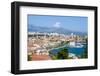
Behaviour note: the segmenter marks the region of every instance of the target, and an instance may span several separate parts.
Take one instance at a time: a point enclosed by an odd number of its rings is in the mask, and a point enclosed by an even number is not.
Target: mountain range
[[[88,34],[85,32],[79,32],[73,31],[63,28],[59,27],[61,28],[49,27],[44,27],[32,25],[29,25],[28,28],[28,32],[41,32],[54,33],[52,32],[56,33],[70,35],[72,33],[76,35],[78,35],[83,36]]]

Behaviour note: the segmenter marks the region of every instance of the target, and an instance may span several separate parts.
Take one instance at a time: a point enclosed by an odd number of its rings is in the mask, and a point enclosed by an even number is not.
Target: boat
[[[70,42],[69,47],[77,48],[81,48],[85,45],[80,44],[82,43],[74,42]]]

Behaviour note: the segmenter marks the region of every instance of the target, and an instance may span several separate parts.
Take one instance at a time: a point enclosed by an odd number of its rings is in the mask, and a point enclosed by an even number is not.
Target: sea
[[[66,46],[62,48],[51,49],[53,50],[50,51],[54,54],[58,54],[56,53],[60,52],[63,48],[67,48],[69,53],[70,53],[74,54],[78,56],[82,55],[85,50],[86,46],[85,44],[83,47],[70,47]]]

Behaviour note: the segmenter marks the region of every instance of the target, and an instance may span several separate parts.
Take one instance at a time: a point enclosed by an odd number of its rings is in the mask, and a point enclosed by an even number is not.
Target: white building
[[[71,46],[75,46],[76,42],[75,44],[75,41],[70,41],[69,44]]]

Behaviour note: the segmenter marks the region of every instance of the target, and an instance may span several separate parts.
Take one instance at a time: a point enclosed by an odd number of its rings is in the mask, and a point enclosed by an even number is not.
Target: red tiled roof
[[[32,61],[37,60],[35,61],[40,60],[51,60],[51,58],[47,55],[33,55],[32,57]]]

